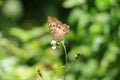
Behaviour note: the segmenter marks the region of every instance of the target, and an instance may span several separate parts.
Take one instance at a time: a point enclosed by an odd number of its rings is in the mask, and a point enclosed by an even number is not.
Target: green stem
[[[75,58],[74,60],[69,67],[66,67],[64,78],[64,80],[66,79],[67,72],[72,69],[73,64],[77,61],[76,60]]]
[[[64,42],[61,42],[64,49],[65,55],[65,71],[64,80],[66,79],[67,71],[67,53],[66,48]]]
[[[60,41],[60,42],[62,45],[64,50],[65,56],[65,65],[64,72],[65,72],[64,76],[64,80],[66,80],[67,72],[71,69],[73,64],[75,63],[76,59],[75,57],[74,61],[70,64],[72,65],[68,66],[67,58],[67,54],[66,47],[64,43],[64,41]]]
[[[67,53],[66,48],[64,42],[62,42],[62,45],[64,49],[65,55],[65,66],[67,66]]]
[[[72,67],[73,65],[76,61],[76,60],[75,58],[74,60],[68,68],[68,72]]]

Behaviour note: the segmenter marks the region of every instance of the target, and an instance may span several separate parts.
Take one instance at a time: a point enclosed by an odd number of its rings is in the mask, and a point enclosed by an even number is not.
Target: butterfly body
[[[49,16],[48,17],[48,24],[50,32],[53,38],[53,39],[58,40],[62,39],[69,31],[69,26],[66,24],[64,24],[58,20]]]

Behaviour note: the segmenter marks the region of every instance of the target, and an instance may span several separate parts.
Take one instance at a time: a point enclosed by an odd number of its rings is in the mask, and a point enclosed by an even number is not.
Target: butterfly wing
[[[64,35],[68,33],[69,31],[69,26],[66,24],[64,24],[58,20],[49,16],[48,17],[48,23],[51,35],[52,35],[54,39],[60,39],[64,37]]]

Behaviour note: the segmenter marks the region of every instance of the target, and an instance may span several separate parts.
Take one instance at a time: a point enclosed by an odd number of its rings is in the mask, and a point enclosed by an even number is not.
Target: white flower
[[[56,45],[52,45],[52,49],[56,49]]]
[[[57,44],[56,46],[57,41],[56,40],[52,40],[51,42],[52,46],[52,49],[56,49],[56,48]]]
[[[52,44],[56,44],[58,42],[56,40],[52,40],[51,43]]]

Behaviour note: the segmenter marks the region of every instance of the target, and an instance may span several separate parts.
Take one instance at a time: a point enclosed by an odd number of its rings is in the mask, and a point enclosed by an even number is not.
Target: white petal
[[[56,40],[52,40],[51,43],[52,44],[56,44],[57,41]]]
[[[54,45],[53,44],[52,49],[56,49],[56,45]]]

